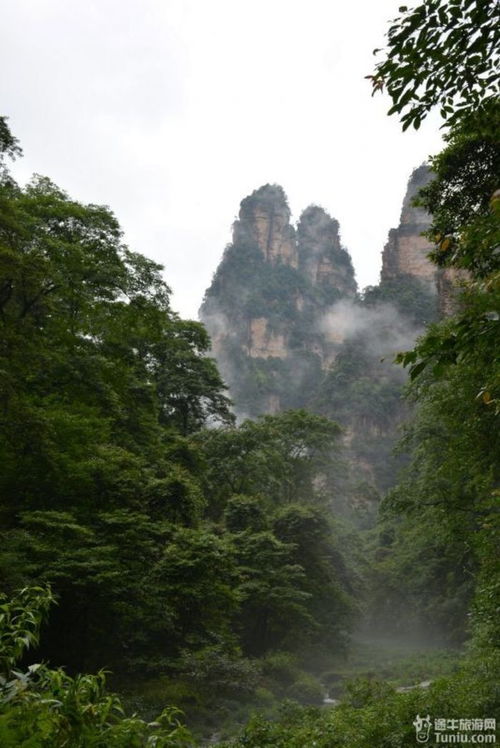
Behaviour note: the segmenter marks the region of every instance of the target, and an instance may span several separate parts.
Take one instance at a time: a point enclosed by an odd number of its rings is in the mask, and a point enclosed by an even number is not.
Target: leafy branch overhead
[[[374,49],[374,54],[384,51],[386,57],[376,65],[374,73],[366,77],[372,82],[373,93],[386,90],[394,103],[388,114],[398,114],[404,130],[411,126],[417,129],[430,110],[437,105],[446,125],[452,126],[465,116],[476,112],[498,96],[500,89],[499,79],[500,5],[496,0],[426,0],[415,8],[399,7],[400,16],[392,22],[387,35],[387,49]]]
[[[495,359],[500,313],[499,283],[500,259],[498,248],[500,237],[499,188],[500,158],[498,128],[500,121],[499,87],[500,5],[494,0],[425,0],[415,8],[400,7],[400,17],[393,22],[387,34],[388,45],[385,58],[377,66],[370,77],[374,91],[387,90],[394,104],[388,113],[398,116],[405,130],[411,125],[416,129],[432,108],[437,105],[447,127],[445,150],[430,160],[434,178],[418,195],[417,203],[433,216],[428,238],[436,245],[430,257],[446,276],[445,282],[459,282],[462,288],[461,307],[456,307],[454,317],[431,330],[418,343],[414,350],[398,355],[397,362],[409,367],[412,380],[431,368],[434,378],[448,375],[452,368],[484,361],[476,391],[477,401],[499,412],[500,408],[500,382],[498,371],[490,363]]]

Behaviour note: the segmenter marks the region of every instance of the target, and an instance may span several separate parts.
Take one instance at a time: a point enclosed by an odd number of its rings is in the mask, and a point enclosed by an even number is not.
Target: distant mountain
[[[405,374],[391,362],[396,351],[410,347],[425,323],[436,318],[439,299],[437,270],[427,257],[432,245],[421,235],[430,225],[429,215],[411,203],[418,189],[430,179],[429,169],[425,165],[413,171],[404,200],[399,228],[391,230],[382,255],[381,283],[359,295],[350,255],[341,244],[338,221],[316,204],[305,208],[295,228],[291,223],[286,194],[281,186],[266,184],[241,201],[238,220],[233,225],[233,241],[226,249],[200,309],[200,317],[211,335],[213,354],[228,385],[237,413],[244,418],[303,406],[339,421],[345,429],[344,444],[350,468],[337,488],[336,505],[360,515],[370,515],[380,491],[384,491],[394,482],[398,462],[391,452],[397,437],[397,430],[407,411],[401,397]]]

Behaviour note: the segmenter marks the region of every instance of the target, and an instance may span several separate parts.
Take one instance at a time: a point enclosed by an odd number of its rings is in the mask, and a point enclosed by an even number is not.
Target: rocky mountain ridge
[[[437,293],[437,267],[426,257],[433,247],[427,238],[421,234],[429,229],[430,223],[430,217],[425,210],[412,204],[413,200],[421,188],[428,184],[431,178],[431,173],[427,166],[423,165],[414,171],[409,181],[407,190],[403,202],[399,227],[390,229],[387,243],[382,253],[381,282],[407,275],[420,279],[432,293]]]
[[[319,357],[321,366],[326,368],[333,359],[337,339],[328,340],[317,328],[317,322],[325,308],[341,298],[355,296],[357,288],[350,256],[340,243],[338,222],[319,206],[310,206],[302,213],[296,229],[290,224],[290,212],[284,191],[279,185],[265,185],[242,201],[238,219],[233,226],[233,242],[228,246],[200,311],[200,317],[211,335],[213,350],[230,384],[233,378],[227,364],[227,349],[237,345],[249,357],[255,359],[294,358],[299,350]],[[266,403],[256,411],[268,412],[270,403]]]
[[[359,295],[350,256],[341,243],[338,221],[320,207],[313,204],[304,210],[295,228],[291,223],[289,206],[282,186],[266,184],[241,201],[239,216],[233,226],[233,241],[226,249],[200,310],[200,317],[211,335],[213,350],[239,415],[252,417],[303,406],[339,421],[345,429],[344,444],[351,468],[350,502],[358,489],[353,491],[353,482],[364,487],[362,493],[370,496],[389,487],[396,467],[390,451],[396,439],[396,431],[406,412],[401,397],[404,374],[391,362],[396,351],[410,347],[425,322],[432,321],[449,290],[451,280],[442,278],[427,256],[432,246],[422,234],[430,225],[429,215],[412,204],[413,197],[430,178],[426,165],[414,170],[404,199],[399,227],[391,230],[382,255],[381,283]]]

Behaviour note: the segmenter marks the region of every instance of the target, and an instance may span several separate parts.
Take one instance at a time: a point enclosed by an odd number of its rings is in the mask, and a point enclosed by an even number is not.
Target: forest
[[[493,744],[500,717],[500,550],[499,546],[500,466],[500,207],[499,6],[490,0],[425,0],[414,8],[400,7],[369,81],[374,93],[385,90],[393,102],[388,114],[414,130],[436,106],[444,120],[445,148],[431,159],[432,178],[415,199],[431,216],[432,261],[459,279],[459,297],[453,314],[439,318],[412,279],[365,289],[356,303],[368,310],[387,299],[424,329],[412,349],[397,354],[398,370],[409,372],[404,387],[385,378],[367,381],[366,338],[350,344],[323,378],[309,357],[303,365],[318,379],[317,397],[304,407],[282,377],[285,408],[240,419],[212,354],[210,337],[202,323],[181,319],[173,309],[161,266],[126,246],[118,219],[107,206],[79,203],[45,176],[35,175],[25,187],[15,181],[9,164],[23,153],[6,116],[0,122],[0,746],[33,748],[182,747],[217,745],[223,748],[393,748],[456,741],[459,722],[462,735]],[[376,488],[353,482],[343,436],[348,419],[390,419],[403,390],[405,422],[395,458],[376,456]],[[311,310],[319,300],[292,269],[277,265],[275,275],[262,275],[262,292],[244,301],[257,311],[282,293],[286,310],[292,287],[310,295]],[[416,640],[413,652],[378,660],[373,640]],[[250,243],[237,261],[239,273],[261,272]],[[269,373],[257,367],[245,372],[249,386],[259,387]],[[335,256],[348,277],[351,258],[339,247]],[[298,336],[307,335],[291,306],[287,314]],[[372,442],[359,443],[357,455],[368,455]],[[321,290],[321,304],[336,301]],[[362,516],[352,506],[371,506]],[[348,293],[358,294],[348,278]]]

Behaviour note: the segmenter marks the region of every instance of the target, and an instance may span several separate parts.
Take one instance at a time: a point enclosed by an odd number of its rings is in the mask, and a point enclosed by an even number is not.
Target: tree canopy
[[[259,659],[278,649],[316,648],[326,636],[334,649],[343,649],[354,596],[340,544],[340,530],[329,521],[326,497],[316,488],[315,475],[338,448],[339,427],[328,419],[303,412],[291,412],[236,426],[224,385],[210,352],[210,339],[201,323],[181,319],[170,307],[170,291],[162,276],[162,267],[124,245],[121,227],[108,207],[75,201],[46,177],[35,176],[24,188],[17,184],[4,165],[0,178],[0,501],[0,579],[12,602],[0,602],[0,623],[8,628],[1,641],[10,647],[4,677],[15,682],[16,698],[0,703],[0,739],[29,740],[43,721],[54,746],[80,735],[66,711],[73,694],[93,717],[86,720],[77,710],[75,720],[96,745],[170,745],[187,735],[170,709],[155,730],[139,720],[124,718],[118,700],[105,692],[103,677],[84,673],[109,666],[118,682],[154,683],[153,707],[172,703],[196,710],[224,709],[224,699],[254,694],[261,667]],[[11,675],[24,641],[36,646],[37,658],[50,661],[52,667]],[[20,154],[17,143],[2,118],[1,145],[5,158]],[[56,603],[38,641],[39,613],[49,605],[44,585],[51,585]],[[317,552],[297,553],[314,534]],[[51,716],[42,704],[54,697],[61,703]],[[11,614],[28,633],[11,634]],[[321,588],[311,577],[321,572]],[[26,699],[16,689],[26,684]],[[34,584],[41,594],[29,597]]]
[[[478,116],[478,110],[487,111],[489,104],[495,101],[499,93],[499,75],[500,9],[496,0],[426,0],[413,8],[403,5],[399,8],[400,16],[393,21],[387,34],[387,48],[383,50],[376,49],[374,53],[384,52],[386,57],[376,65],[375,72],[369,76],[374,92],[386,90],[394,103],[388,114],[398,114],[404,130],[411,126],[417,129],[430,110],[437,105],[446,124],[453,125],[470,115]]]

